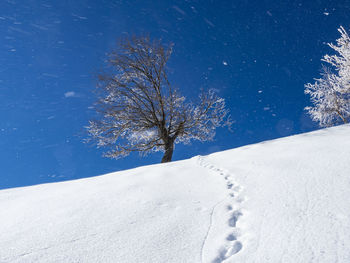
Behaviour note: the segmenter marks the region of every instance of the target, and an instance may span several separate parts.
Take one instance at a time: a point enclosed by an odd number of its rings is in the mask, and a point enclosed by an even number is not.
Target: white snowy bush
[[[336,44],[327,44],[338,53],[334,55],[325,55],[322,60],[323,61],[328,63],[333,69],[323,66],[320,80],[316,78],[314,84],[309,83],[305,85],[305,93],[310,95],[313,106],[307,107],[305,108],[311,116],[313,120],[319,123],[319,125],[325,127],[340,123],[347,123],[350,116],[350,39],[348,34],[342,26],[338,30],[342,36],[336,41]]]

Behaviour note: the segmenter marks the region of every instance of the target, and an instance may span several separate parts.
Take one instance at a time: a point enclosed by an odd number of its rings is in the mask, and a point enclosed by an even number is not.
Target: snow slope
[[[350,125],[345,125],[332,128],[243,147],[206,156],[198,156],[188,160],[167,164],[148,166],[86,179],[4,190],[0,191],[0,262],[196,262],[350,262]]]

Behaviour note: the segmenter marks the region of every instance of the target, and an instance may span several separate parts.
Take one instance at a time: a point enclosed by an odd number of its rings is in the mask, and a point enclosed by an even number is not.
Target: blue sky
[[[350,1],[143,1],[83,0],[50,1],[38,0],[19,1],[15,0],[2,0],[0,6],[0,189],[88,177],[115,171],[159,162],[162,154],[158,153],[142,158],[136,154],[119,160],[112,160],[101,157],[102,151],[81,142],[86,136],[84,127],[95,113],[89,108],[95,100],[96,73],[105,66],[106,53],[112,50],[118,38],[127,34],[145,34],[175,43],[174,51],[168,65],[171,82],[189,99],[194,98],[201,88],[214,88],[225,98],[234,120],[233,133],[220,128],[214,141],[205,143],[195,143],[185,146],[177,145],[173,157],[178,160],[222,150],[317,129],[302,109],[309,104],[309,98],[304,95],[304,85],[319,76],[322,55],[333,52],[325,43],[334,42],[339,36],[337,28],[341,25],[350,30]]]

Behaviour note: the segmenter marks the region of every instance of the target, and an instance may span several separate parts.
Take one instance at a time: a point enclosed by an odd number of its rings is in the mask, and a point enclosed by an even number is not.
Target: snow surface
[[[247,146],[206,156],[198,156],[188,160],[139,168],[86,179],[4,190],[0,191],[0,262],[196,262],[350,262],[350,125],[344,125],[314,132]]]

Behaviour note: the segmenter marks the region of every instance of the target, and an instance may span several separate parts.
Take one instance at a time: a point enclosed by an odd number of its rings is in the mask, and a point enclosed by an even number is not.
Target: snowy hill
[[[4,190],[0,191],[0,262],[188,262],[350,262],[350,125],[332,128],[243,147],[210,155],[167,164],[148,166],[87,179]]]

